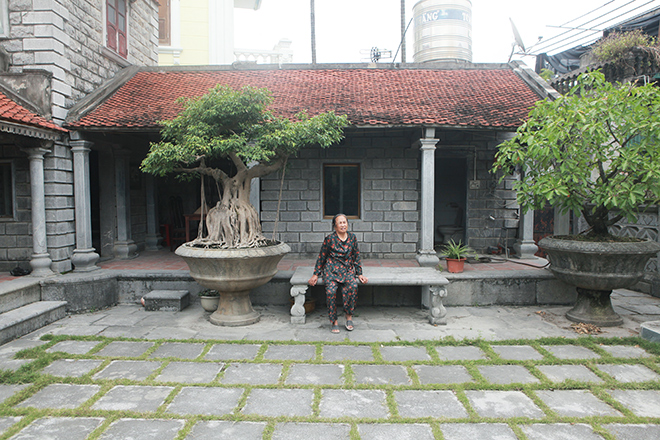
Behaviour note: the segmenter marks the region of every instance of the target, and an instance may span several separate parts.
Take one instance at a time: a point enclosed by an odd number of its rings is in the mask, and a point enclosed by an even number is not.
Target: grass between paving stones
[[[539,423],[585,423],[607,440],[615,439],[603,426],[612,423],[636,424],[641,423],[660,424],[660,417],[639,417],[612,397],[607,390],[660,390],[660,381],[622,383],[597,368],[599,364],[642,365],[660,374],[660,345],[638,338],[606,338],[596,337],[524,339],[497,341],[444,339],[429,341],[370,343],[351,342],[346,340],[329,342],[273,341],[164,340],[149,340],[154,344],[138,356],[98,356],[99,352],[113,342],[145,342],[143,339],[85,336],[47,335],[42,338],[46,344],[17,353],[16,358],[33,360],[14,371],[0,371],[0,384],[24,384],[28,385],[0,405],[0,416],[22,416],[22,420],[0,436],[0,440],[7,439],[37,419],[44,417],[100,417],[104,422],[89,436],[91,440],[98,439],[113,422],[123,418],[160,419],[176,419],[186,421],[175,439],[183,440],[198,422],[214,420],[266,422],[262,439],[271,440],[277,423],[288,422],[347,423],[350,427],[350,439],[359,440],[358,425],[364,423],[428,423],[436,439],[443,440],[440,424],[445,423],[503,423],[508,425],[520,440],[527,440],[521,426]],[[208,387],[241,388],[243,392],[232,412],[222,416],[170,414],[166,411],[183,387]],[[389,418],[349,417],[321,418],[321,406],[324,390],[383,390]],[[283,416],[271,417],[242,413],[254,389],[313,389],[311,415],[290,417]],[[396,392],[407,390],[451,390],[466,410],[467,416],[462,418],[436,417],[401,417],[396,399]],[[472,390],[521,391],[535,403],[545,414],[540,420],[523,417],[501,418],[480,416],[470,403],[467,392]],[[91,407],[117,385],[167,386],[174,387],[157,410],[150,412],[98,410]],[[535,392],[541,390],[585,390],[620,412],[622,416],[567,417],[554,412]],[[18,408],[18,404],[51,384],[100,385],[99,392],[75,409],[41,409],[32,407]],[[222,379],[228,366],[234,363],[283,365],[278,383],[264,385],[242,384],[223,384]],[[208,363],[222,363],[223,367],[215,379],[208,383],[182,383],[160,381],[156,378],[171,362]],[[286,380],[294,364],[336,364],[344,366],[341,385],[286,384]],[[353,365],[401,365],[412,382],[406,385],[357,383]],[[145,380],[114,379],[96,379],[92,377],[116,360],[143,360],[162,362]],[[473,381],[454,384],[422,384],[414,365],[463,365]],[[479,367],[489,365],[517,365],[523,367],[538,379],[537,383],[493,384],[479,372]],[[562,382],[551,382],[538,367],[544,365],[582,365],[602,379],[602,383],[585,382],[569,379]],[[101,364],[81,377],[57,377],[43,373],[45,367],[60,359],[102,359]],[[204,358],[216,344],[261,345],[253,359],[208,360]],[[369,346],[373,355],[373,361],[346,360],[327,361],[322,358],[324,346]],[[315,346],[313,358],[308,360],[275,360],[265,358],[270,346]],[[204,343],[200,354],[194,359],[173,357],[151,357],[164,343]],[[386,361],[380,349],[389,346],[424,347],[430,359],[418,361]],[[441,360],[436,346],[473,346],[481,349],[487,358],[474,360]],[[499,345],[523,345],[532,347],[544,357],[538,360],[510,360],[502,358],[492,347]],[[574,345],[587,348],[601,357],[592,359],[561,359],[542,346]],[[61,341],[91,341],[99,343],[85,355],[46,351]],[[617,358],[602,348],[609,345],[636,346],[646,351],[649,357]]]

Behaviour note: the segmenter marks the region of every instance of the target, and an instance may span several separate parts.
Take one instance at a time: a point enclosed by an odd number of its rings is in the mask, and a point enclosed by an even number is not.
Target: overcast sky
[[[550,39],[566,30],[551,26],[560,26],[602,6],[598,11],[569,23],[569,26],[583,26],[602,28],[620,21],[634,14],[660,6],[659,0],[472,0],[472,27],[473,63],[507,62],[511,51],[514,38],[509,19],[513,20],[526,47],[533,47],[542,35],[544,44],[558,43],[548,49],[557,49],[562,45],[569,43],[565,48],[572,47],[573,33]],[[375,46],[381,49],[389,49],[394,55],[400,42],[401,23],[400,0],[315,0],[317,63],[352,62],[369,62],[369,49]],[[235,48],[269,50],[283,37],[291,40],[295,63],[311,63],[310,20],[310,0],[263,0],[259,11],[235,9]],[[413,62],[413,46],[412,42],[414,23],[407,32],[406,62]],[[406,24],[413,15],[413,7],[418,0],[406,0]],[[534,65],[534,57],[516,55],[513,59],[523,59],[529,65]],[[640,8],[633,12],[625,13],[635,8]],[[563,38],[571,38],[562,43]],[[582,37],[590,33],[583,32]],[[400,61],[400,54],[395,61]]]

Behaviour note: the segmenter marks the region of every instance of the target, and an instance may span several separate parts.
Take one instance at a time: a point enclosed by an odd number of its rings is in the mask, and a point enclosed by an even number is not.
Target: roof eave
[[[61,140],[64,131],[55,130],[36,127],[31,125],[15,123],[7,121],[0,120],[0,131],[13,134],[40,139],[55,141]]]

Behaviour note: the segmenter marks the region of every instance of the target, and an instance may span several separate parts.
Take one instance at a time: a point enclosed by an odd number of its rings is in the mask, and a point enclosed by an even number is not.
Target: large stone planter
[[[575,306],[565,315],[570,321],[587,323],[601,326],[617,326],[623,323],[622,319],[612,308],[610,297],[612,289],[631,287],[641,279],[647,262],[660,251],[660,244],[651,241],[631,242],[590,242],[552,237],[546,237],[539,242],[539,246],[547,252],[551,270],[558,279],[576,287],[578,295]]]
[[[272,246],[244,249],[205,249],[193,247],[187,243],[177,248],[175,253],[183,258],[189,267],[191,276],[203,287],[216,290],[221,294],[217,310],[211,315],[210,320],[214,325],[235,326],[247,325],[258,322],[260,318],[259,314],[253,309],[249,296],[250,290],[267,283],[277,272],[277,266],[282,257],[290,251],[290,247],[283,242]]]

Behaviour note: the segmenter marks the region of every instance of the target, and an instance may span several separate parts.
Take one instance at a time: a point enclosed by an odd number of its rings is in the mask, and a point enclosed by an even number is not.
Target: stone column
[[[157,212],[157,201],[156,186],[154,176],[150,174],[146,174],[145,183],[146,181],[146,212],[147,222],[146,249],[149,250],[157,250],[163,248],[160,244],[162,238],[159,232],[159,224]]]
[[[99,269],[95,264],[99,257],[92,245],[91,205],[90,184],[89,153],[92,142],[83,140],[71,140],[70,143],[73,156],[74,178],[75,215],[76,237],[76,246],[71,259],[75,272],[84,272]]]
[[[129,165],[128,167],[129,151],[115,150],[115,173],[116,205],[117,227],[117,239],[114,245],[114,253],[116,258],[121,259],[129,259],[137,256],[137,246],[131,238],[130,196],[129,175],[128,176]]]
[[[55,274],[50,268],[52,261],[47,249],[46,217],[45,202],[44,168],[43,163],[45,154],[51,151],[47,148],[33,147],[22,150],[29,155],[30,168],[31,212],[33,251],[30,262],[33,276],[51,276]],[[46,146],[53,143],[48,142],[43,145]]]
[[[434,195],[435,183],[435,151],[438,140],[434,138],[435,134],[435,129],[431,128],[425,130],[425,138],[420,139],[420,149],[422,153],[421,162],[421,237],[420,248],[417,254],[417,261],[422,266],[435,267],[439,263],[439,259],[434,249],[434,207],[435,199]]]
[[[534,224],[534,210],[529,210],[528,212],[520,217],[519,224],[518,238],[513,247],[517,258],[524,259],[534,259],[539,258],[534,255],[538,250],[538,247],[533,240]]]

